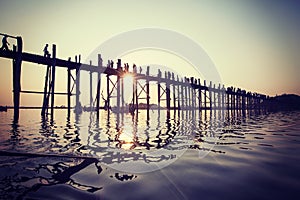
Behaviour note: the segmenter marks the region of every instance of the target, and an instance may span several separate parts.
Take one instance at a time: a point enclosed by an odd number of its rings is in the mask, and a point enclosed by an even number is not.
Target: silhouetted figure
[[[129,71],[129,67],[128,63],[125,63],[124,66],[124,71],[127,72]]]
[[[134,104],[130,103],[129,106],[129,112],[130,114],[134,114],[135,108]]]
[[[1,50],[9,50],[8,46],[9,44],[7,41],[7,36],[5,35],[2,39],[2,45]]]
[[[111,69],[112,68],[114,67],[114,63],[113,60],[111,60],[110,65]]]
[[[158,77],[161,77],[162,75],[162,73],[160,69],[158,69]]]
[[[46,44],[43,50],[44,52],[44,57],[48,57],[50,55],[48,49],[48,44]]]

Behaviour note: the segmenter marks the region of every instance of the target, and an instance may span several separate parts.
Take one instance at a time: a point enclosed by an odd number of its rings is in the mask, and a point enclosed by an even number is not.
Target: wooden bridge
[[[112,94],[115,89],[117,93],[116,98],[117,103],[116,108],[121,110],[125,107],[124,102],[124,77],[130,74],[133,78],[133,90],[131,107],[132,105],[134,110],[142,109],[139,106],[140,95],[145,92],[146,100],[147,117],[149,117],[150,101],[150,91],[149,82],[155,82],[157,85],[157,101],[158,109],[161,109],[161,102],[166,101],[167,114],[171,110],[195,110],[220,109],[234,109],[238,110],[255,109],[260,108],[261,104],[268,96],[256,93],[248,92],[239,88],[230,87],[226,88],[222,85],[215,86],[211,81],[208,85],[204,79],[203,84],[201,84],[200,78],[186,77],[181,78],[170,72],[163,72],[159,70],[156,76],[150,75],[150,67],[147,67],[146,74],[139,73],[135,64],[130,71],[128,63],[123,66],[119,58],[115,68],[113,62],[109,62],[107,65],[103,65],[101,54],[98,54],[98,64],[96,65],[81,63],[80,55],[75,57],[75,61],[60,59],[56,57],[56,45],[52,45],[52,54],[39,55],[28,53],[22,51],[23,43],[21,37],[15,37],[4,34],[0,34],[1,35],[16,39],[16,45],[14,45],[12,50],[0,50],[0,57],[11,59],[13,60],[13,91],[14,113],[14,121],[17,122],[19,118],[20,100],[20,93],[32,93],[43,94],[43,103],[41,113],[41,117],[46,117],[49,108],[51,117],[53,120],[55,95],[67,95],[67,103],[68,117],[70,117],[71,107],[71,96],[75,94],[75,111],[80,112],[81,108],[79,99],[80,95],[80,71],[86,71],[90,72],[90,108],[97,112],[98,119],[99,115],[100,103],[101,77],[102,74],[106,76],[106,104],[104,108],[110,110]],[[44,91],[23,91],[21,88],[21,76],[22,62],[27,62],[41,64],[47,68],[44,84]],[[61,67],[67,69],[67,91],[64,93],[55,92],[56,67]],[[98,82],[96,95],[94,104],[92,93],[92,77],[93,73],[97,73]],[[77,72],[74,78],[72,71]],[[116,77],[115,83],[111,77]],[[145,84],[140,84],[142,79]],[[73,91],[75,85],[75,93]]]

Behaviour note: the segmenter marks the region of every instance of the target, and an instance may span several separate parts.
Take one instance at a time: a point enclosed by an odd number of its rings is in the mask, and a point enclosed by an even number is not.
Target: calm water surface
[[[151,111],[149,121],[145,111],[140,111],[136,117],[129,114],[109,114],[105,111],[101,111],[99,120],[91,113],[86,112],[79,116],[72,116],[68,121],[65,110],[56,110],[54,121],[40,119],[40,110],[21,110],[19,124],[12,124],[12,111],[0,112],[0,148],[1,152],[0,161],[0,199],[7,199],[300,199],[300,112],[289,112],[267,113],[215,111],[199,112],[184,111],[173,113],[168,117],[165,111]],[[17,153],[10,156],[6,153]]]

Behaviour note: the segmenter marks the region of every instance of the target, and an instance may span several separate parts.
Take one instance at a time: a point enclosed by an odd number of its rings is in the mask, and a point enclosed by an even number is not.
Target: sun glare
[[[133,79],[133,75],[129,73],[126,73],[123,78],[124,78],[124,81],[132,81]]]

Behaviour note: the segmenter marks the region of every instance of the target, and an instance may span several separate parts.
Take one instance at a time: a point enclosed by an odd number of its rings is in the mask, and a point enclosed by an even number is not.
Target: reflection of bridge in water
[[[225,109],[243,110],[256,109],[260,107],[263,100],[267,98],[265,95],[249,92],[238,88],[229,87],[226,89],[224,85],[216,85],[211,82],[208,85],[204,79],[202,84],[200,79],[192,77],[189,78],[185,77],[182,78],[170,72],[163,72],[159,70],[156,76],[150,75],[148,67],[144,75],[134,64],[131,71],[126,63],[123,68],[120,59],[119,59],[115,68],[113,61],[104,66],[100,53],[98,56],[98,63],[95,67],[92,63],[86,64],[81,63],[80,56],[76,56],[74,61],[60,59],[56,57],[56,45],[52,45],[52,54],[39,55],[28,53],[22,51],[23,43],[21,37],[7,36],[16,39],[16,45],[14,45],[12,51],[4,50],[0,50],[0,57],[8,58],[13,60],[13,90],[14,112],[14,121],[17,122],[19,118],[20,98],[20,93],[44,94],[41,116],[46,117],[48,113],[48,108],[50,108],[51,119],[53,119],[55,105],[54,103],[55,95],[67,95],[67,104],[68,116],[70,116],[71,108],[71,96],[75,95],[76,100],[75,107],[76,112],[81,112],[80,95],[80,71],[86,71],[90,72],[90,108],[96,111],[99,119],[100,100],[101,80],[102,75],[106,75],[106,103],[105,108],[110,109],[111,105],[112,94],[116,89],[116,108],[120,111],[125,107],[124,102],[124,77],[129,74],[134,78],[133,83],[132,105],[137,114],[139,102],[141,99],[141,94],[145,93],[147,116],[149,119],[150,99],[150,90],[149,83],[154,81],[157,85],[157,99],[158,109],[161,109],[161,102],[164,101],[169,115],[170,110],[198,110]],[[27,62],[41,64],[47,67],[44,83],[44,91],[25,91],[21,89],[21,76],[22,62]],[[55,92],[56,67],[61,67],[67,69],[67,92]],[[94,102],[92,94],[92,83],[93,73],[97,74],[98,83],[96,96]],[[115,77],[117,81],[113,81],[112,77]],[[72,92],[75,85],[75,93]],[[72,74],[75,70],[76,74]]]
[[[68,185],[77,190],[93,193],[103,189],[105,183],[96,184],[92,182],[86,183],[83,179],[77,178],[75,174],[86,173],[81,171],[90,170],[87,172],[102,181],[105,176],[121,181],[130,181],[138,177],[130,172],[123,173],[112,171],[107,175],[107,168],[102,164],[114,164],[130,162],[134,164],[139,162],[143,162],[147,165],[151,163],[155,165],[165,162],[170,162],[177,159],[176,155],[161,154],[156,156],[148,155],[145,151],[156,149],[158,150],[170,147],[170,153],[181,148],[194,149],[198,151],[209,152],[220,154],[227,153],[217,148],[211,149],[211,145],[233,145],[231,138],[228,142],[228,137],[232,138],[237,137],[241,142],[244,140],[238,133],[234,134],[238,130],[235,126],[239,126],[243,121],[251,116],[256,110],[249,111],[225,110],[217,110],[198,112],[194,112],[191,110],[180,110],[179,112],[171,111],[170,118],[165,115],[158,115],[155,120],[157,123],[152,126],[152,121],[146,122],[147,126],[143,128],[143,134],[138,130],[139,124],[136,117],[129,114],[120,113],[108,115],[109,116],[103,124],[108,124],[107,128],[99,132],[99,127],[103,125],[91,118],[91,122],[95,122],[89,128],[89,132],[82,130],[78,127],[73,130],[73,135],[69,135],[71,143],[81,144],[68,146],[68,152],[72,152],[72,155],[63,152],[50,154],[44,153],[0,152],[2,164],[2,170],[9,170],[8,174],[2,173],[0,180],[5,183],[5,188],[0,193],[9,197],[10,191],[18,191],[13,194],[20,198],[29,196],[44,187],[49,187],[57,185]],[[132,140],[128,142],[130,143],[133,151],[111,151],[108,149],[120,149],[125,142],[120,137],[127,117],[131,118],[134,121],[132,129],[136,131],[132,133]],[[56,134],[54,126],[58,126],[49,121],[42,121],[40,133],[45,135],[45,140],[49,138],[49,134],[54,134],[57,141],[51,138],[51,148],[58,149],[62,147],[55,148],[64,136]],[[189,135],[189,139],[192,143],[177,144],[176,137],[181,135]],[[85,144],[79,135],[88,134],[88,139]],[[13,131],[18,132],[19,127],[13,127]],[[102,135],[106,136],[106,141],[99,138]],[[85,113],[85,115],[89,114],[94,117],[95,113]],[[70,122],[67,121],[66,127],[70,127]],[[151,130],[157,134],[155,135],[151,134]],[[146,135],[142,140],[140,136]],[[48,144],[44,140],[43,145]],[[76,121],[75,126],[80,123]],[[150,121],[155,117],[151,116]],[[139,119],[143,113],[141,111]],[[209,144],[207,148],[204,144]],[[215,140],[209,140],[210,137]],[[172,147],[172,143],[176,144]],[[167,111],[160,111],[164,113]]]

